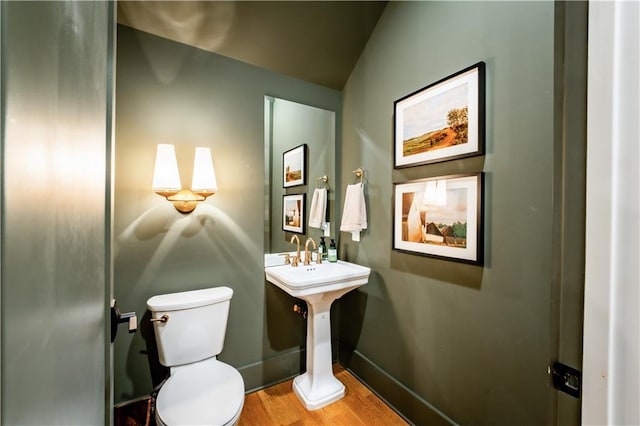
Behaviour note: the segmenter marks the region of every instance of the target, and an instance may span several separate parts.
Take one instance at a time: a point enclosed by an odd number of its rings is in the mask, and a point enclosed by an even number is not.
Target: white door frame
[[[587,138],[587,191],[585,292],[582,419],[583,424],[603,425],[622,424],[640,424],[640,324],[638,312],[640,308],[640,172],[640,83],[639,57],[640,53],[640,1],[593,1],[589,7],[588,111]]]

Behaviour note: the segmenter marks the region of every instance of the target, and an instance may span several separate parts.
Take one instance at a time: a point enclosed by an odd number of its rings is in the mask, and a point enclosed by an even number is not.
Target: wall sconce
[[[426,187],[424,195],[423,204],[428,205],[445,206],[447,203],[446,180],[435,180],[433,181],[429,181],[426,183]]]
[[[203,201],[217,191],[217,183],[210,149],[205,147],[196,147],[191,190],[182,188],[177,163],[174,146],[169,144],[158,144],[152,186],[155,192],[174,204],[175,208],[182,213],[189,213],[194,210],[198,202]]]

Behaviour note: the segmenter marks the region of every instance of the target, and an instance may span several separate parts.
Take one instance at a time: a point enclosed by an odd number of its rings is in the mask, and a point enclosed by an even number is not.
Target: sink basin
[[[294,267],[290,265],[283,265],[265,268],[265,273],[268,281],[274,284],[292,296],[304,299],[308,296],[324,293],[337,291],[342,293],[337,298],[348,291],[367,283],[370,272],[370,268],[344,261],[330,262],[326,261],[321,264],[301,265]]]
[[[296,377],[293,382],[293,392],[308,410],[319,409],[342,398],[345,393],[345,386],[333,376],[332,367],[331,333],[330,320],[330,308],[333,301],[348,292],[367,283],[370,273],[370,268],[343,261],[325,262],[321,264],[301,265],[295,267],[288,265],[265,267],[265,273],[267,280],[292,296],[305,300],[308,307],[306,351],[306,372]],[[269,264],[265,255],[265,265]]]

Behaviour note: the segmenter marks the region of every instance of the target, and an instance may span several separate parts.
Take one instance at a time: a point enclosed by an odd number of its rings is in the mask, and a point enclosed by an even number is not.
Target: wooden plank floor
[[[338,401],[323,408],[308,412],[293,393],[291,380],[246,395],[243,409],[238,426],[253,426],[290,425],[301,426],[334,425],[347,426],[356,425],[379,426],[407,425],[407,423],[366,387],[340,365],[334,364],[334,374],[346,387],[345,397]]]

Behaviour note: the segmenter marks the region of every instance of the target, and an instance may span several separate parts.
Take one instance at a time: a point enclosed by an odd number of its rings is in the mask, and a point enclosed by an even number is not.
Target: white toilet
[[[161,365],[170,366],[170,376],[160,389],[156,399],[156,420],[158,425],[233,425],[237,423],[244,403],[244,382],[239,372],[229,365],[217,360],[217,355],[222,351],[225,335],[230,302],[233,292],[228,286],[154,296],[147,300],[147,307],[151,312]]]

